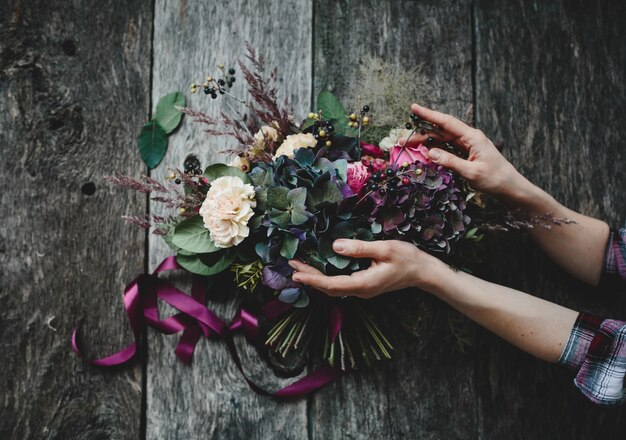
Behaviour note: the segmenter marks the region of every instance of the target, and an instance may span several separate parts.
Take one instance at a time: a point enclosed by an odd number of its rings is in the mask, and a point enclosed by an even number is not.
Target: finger
[[[371,241],[373,242],[359,240],[345,239],[338,239],[333,244],[333,250],[339,254],[356,258],[371,258],[379,260],[385,260],[389,255],[389,244],[382,241]]]
[[[433,162],[457,173],[470,181],[473,173],[475,164],[474,164],[455,155],[439,149],[434,148],[429,151],[429,157]]]
[[[453,116],[432,110],[417,104],[412,104],[411,109],[413,113],[427,121],[437,125],[448,133],[457,138],[470,135],[472,130],[473,129]]]
[[[355,296],[362,294],[367,285],[362,276],[357,275],[367,271],[362,271],[350,275],[328,276],[321,273],[317,274],[302,272],[295,273],[292,277],[294,281],[299,282],[328,294],[330,296]]]
[[[294,269],[299,272],[303,272],[317,274],[321,274],[321,272],[315,268],[307,264],[297,260],[289,260],[289,265]]]

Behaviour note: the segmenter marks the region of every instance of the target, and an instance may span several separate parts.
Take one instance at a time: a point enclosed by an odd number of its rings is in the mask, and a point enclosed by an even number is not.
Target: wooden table
[[[325,87],[344,97],[347,84],[358,80],[358,62],[369,53],[406,66],[423,65],[419,80],[428,85],[428,96],[414,98],[460,117],[473,105],[475,124],[494,139],[504,139],[506,156],[527,176],[570,207],[616,224],[626,218],[625,68],[626,8],[623,2],[452,0],[397,1],[347,0],[221,1],[178,0],[81,2],[6,0],[0,4],[0,173],[2,208],[0,212],[0,354],[0,439],[206,439],[344,439],[498,439],[617,438],[626,435],[626,409],[593,407],[574,390],[569,372],[534,359],[469,323],[464,324],[474,342],[462,352],[449,336],[446,306],[426,299],[410,312],[423,321],[418,334],[408,333],[408,348],[389,363],[343,378],[310,397],[286,403],[256,396],[244,383],[220,341],[201,341],[191,367],[180,365],[173,355],[174,340],[149,331],[140,357],[132,365],[108,371],[86,365],[69,350],[71,326],[82,321],[83,342],[92,357],[116,351],[132,338],[121,304],[121,290],[137,273],[153,268],[169,252],[159,238],[122,223],[120,215],[164,212],[144,197],[106,184],[102,176],[117,173],[138,176],[146,172],[136,149],[136,135],[161,95],[183,89],[191,107],[216,115],[223,101],[188,93],[189,83],[202,80],[221,62],[229,66],[243,56],[246,39],[280,69],[281,91],[302,117],[312,106],[312,97]],[[585,287],[560,271],[524,238],[514,237],[495,245],[485,273],[490,279],[575,308],[626,319],[625,297]],[[187,154],[196,153],[204,166],[219,159],[227,141],[211,139],[187,119],[172,137],[164,163],[151,175],[162,179],[169,168],[181,167]],[[274,378],[252,349],[239,342],[249,374],[270,388],[287,382]],[[212,304],[227,319],[236,307]],[[240,76],[232,91],[246,97]]]

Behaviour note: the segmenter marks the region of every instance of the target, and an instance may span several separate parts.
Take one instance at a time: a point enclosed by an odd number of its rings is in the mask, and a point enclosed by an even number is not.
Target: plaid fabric
[[[621,280],[622,282],[626,281],[626,228],[615,230],[610,234],[605,259],[605,273],[608,277]]]
[[[557,363],[578,371],[573,383],[583,394],[594,403],[604,405],[614,405],[623,403],[626,398],[626,391],[624,385],[624,381],[626,374],[626,322],[601,318],[590,314],[580,313],[575,323],[565,348]],[[626,282],[626,229],[620,229],[610,234],[605,257],[605,268],[602,285],[614,285]]]

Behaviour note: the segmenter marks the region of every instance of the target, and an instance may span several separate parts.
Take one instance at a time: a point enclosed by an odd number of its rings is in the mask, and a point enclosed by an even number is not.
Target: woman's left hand
[[[417,287],[427,290],[434,278],[433,269],[443,264],[437,259],[408,243],[394,240],[369,242],[357,240],[340,239],[334,242],[333,249],[338,254],[355,258],[369,258],[373,261],[368,269],[355,272],[350,275],[327,276],[311,266],[296,260],[292,260],[288,263],[295,269],[292,279],[321,291],[331,296],[355,296],[363,298],[370,298],[386,292],[398,290],[409,287]]]

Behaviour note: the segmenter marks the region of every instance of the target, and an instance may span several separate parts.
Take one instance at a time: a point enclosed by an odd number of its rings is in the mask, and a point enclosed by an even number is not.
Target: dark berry
[[[231,76],[230,78],[230,82],[233,83],[236,81],[236,78]]]
[[[330,124],[326,126],[326,131],[328,132],[332,132],[334,131],[334,127]]]
[[[365,105],[362,110],[365,114],[366,113],[370,111],[370,109],[369,105]]]
[[[228,71],[228,72],[230,75],[234,75],[235,74],[235,70],[234,68],[230,68]]]
[[[394,169],[388,168],[386,171],[387,178],[388,177],[392,177],[396,174]]]
[[[177,185],[181,184],[182,180],[181,182],[181,179],[177,178],[176,180],[175,178],[175,182]]]
[[[428,137],[427,140],[428,143],[432,143],[434,142],[434,138],[432,137]]]
[[[216,99],[217,97],[217,95],[214,91],[211,95],[212,100],[213,99]]]
[[[220,94],[224,94],[226,92],[222,89],[220,89],[219,92]]]
[[[382,186],[379,190],[379,192],[382,196],[383,195],[386,193],[386,189],[383,187]]]
[[[378,185],[376,183],[372,183],[369,187],[369,190],[372,191],[376,191],[378,189]]]
[[[204,93],[208,95],[210,93],[211,89],[208,87],[204,87],[203,92],[204,90]]]
[[[397,189],[393,186],[388,188],[388,192],[391,196],[392,195],[397,193]]]
[[[219,79],[218,82],[218,83],[220,86],[224,86],[226,84],[224,80],[223,79]]]
[[[425,133],[426,135],[426,130],[422,129],[420,129],[420,134],[424,135]]]
[[[405,127],[409,130],[412,129],[412,125],[410,123],[406,123]]]
[[[410,117],[411,117],[411,119],[415,122],[419,122],[420,119],[419,116],[413,113],[412,113]]]

